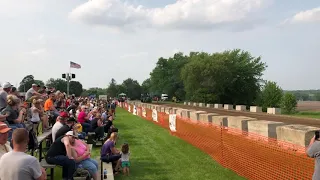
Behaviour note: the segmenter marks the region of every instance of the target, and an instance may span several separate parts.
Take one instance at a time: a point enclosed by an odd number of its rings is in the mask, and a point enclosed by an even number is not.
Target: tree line
[[[253,105],[262,106],[264,111],[269,107],[282,107],[284,111],[289,113],[294,112],[297,103],[294,95],[289,92],[284,92],[275,82],[263,80],[262,76],[267,67],[266,63],[262,62],[261,57],[254,57],[249,52],[237,49],[214,53],[198,52],[191,52],[187,55],[182,53],[176,53],[172,56],[168,58],[159,57],[156,67],[151,71],[149,78],[142,83],[142,89],[151,94],[160,94],[164,93],[169,95],[169,97],[175,97],[181,100],[194,101],[192,102],[214,103],[239,105],[241,104],[249,106]]]
[[[95,88],[83,89],[82,84],[77,81],[71,81],[70,86],[70,94],[80,95],[84,96],[93,95],[97,96],[105,94],[112,97],[116,97],[121,93],[125,93],[129,99],[140,99],[141,94],[149,93],[152,96],[157,95],[168,94],[170,99],[174,97],[182,101],[188,101],[208,103],[214,103],[252,106],[253,105],[262,106],[264,111],[268,107],[282,107],[285,112],[293,112],[297,103],[297,98],[292,92],[284,92],[275,82],[263,80],[262,76],[267,67],[266,63],[262,61],[260,56],[254,57],[250,52],[237,49],[220,52],[211,53],[203,52],[190,52],[189,54],[177,53],[168,58],[160,57],[157,62],[155,68],[150,72],[150,76],[140,85],[138,81],[131,78],[125,80],[119,85],[113,77],[106,88]],[[47,81],[46,85],[66,92],[66,81],[62,79],[54,79],[52,78]],[[42,81],[34,79],[33,75],[29,75],[24,78],[20,84],[19,91],[23,88],[29,89],[32,83],[44,84]]]

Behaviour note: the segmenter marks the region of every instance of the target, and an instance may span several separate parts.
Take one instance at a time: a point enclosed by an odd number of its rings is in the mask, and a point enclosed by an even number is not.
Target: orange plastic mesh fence
[[[176,132],[172,133],[173,135],[177,136],[207,153],[215,160],[225,167],[231,169],[240,175],[249,179],[265,180],[269,179],[274,180],[311,180],[314,168],[314,163],[313,159],[309,158],[305,155],[305,148],[292,144],[284,142],[280,142],[275,139],[266,137],[256,134],[246,132],[228,127],[219,126],[209,123],[205,123],[182,118],[177,115],[176,122]],[[154,121],[152,117],[153,110],[145,108],[138,107],[139,115],[140,116],[159,125],[164,128],[169,129],[169,115],[163,112],[157,112],[157,121]],[[146,117],[142,116],[144,109],[146,113]],[[133,106],[131,106],[131,111],[132,113]]]

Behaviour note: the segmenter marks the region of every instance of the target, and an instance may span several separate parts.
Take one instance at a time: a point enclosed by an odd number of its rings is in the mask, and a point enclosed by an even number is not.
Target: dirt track
[[[192,109],[201,111],[205,111],[209,113],[216,113],[220,115],[237,116],[244,116],[256,118],[260,120],[264,120],[282,122],[290,124],[299,124],[317,127],[320,127],[320,120],[313,119],[309,118],[291,117],[279,115],[270,115],[262,113],[241,112],[240,111],[230,110],[216,109],[212,108],[200,107],[190,106],[181,104],[177,104],[153,103],[154,104],[167,106],[184,108],[185,109]]]

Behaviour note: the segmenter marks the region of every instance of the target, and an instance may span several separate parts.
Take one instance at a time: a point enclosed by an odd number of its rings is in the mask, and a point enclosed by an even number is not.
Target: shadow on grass
[[[171,179],[165,175],[170,174],[174,173],[174,172],[168,169],[162,168],[166,166],[165,164],[158,163],[153,161],[150,159],[146,159],[141,161],[138,160],[132,161],[130,169],[130,176],[128,177],[124,176],[122,173],[115,176],[115,179],[118,180],[126,179],[135,180],[150,180],[151,177],[158,177],[162,180],[169,180]]]

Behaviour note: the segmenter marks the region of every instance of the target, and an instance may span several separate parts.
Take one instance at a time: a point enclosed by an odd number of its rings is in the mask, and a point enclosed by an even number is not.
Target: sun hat
[[[7,124],[3,122],[0,122],[0,133],[2,133],[2,134],[7,132],[11,130],[11,128],[9,128]]]
[[[72,136],[76,138],[78,137],[76,136],[75,136],[73,131],[69,131],[64,135],[67,136]]]
[[[14,85],[12,85],[8,82],[6,82],[2,84],[2,88],[9,88],[13,86]]]

